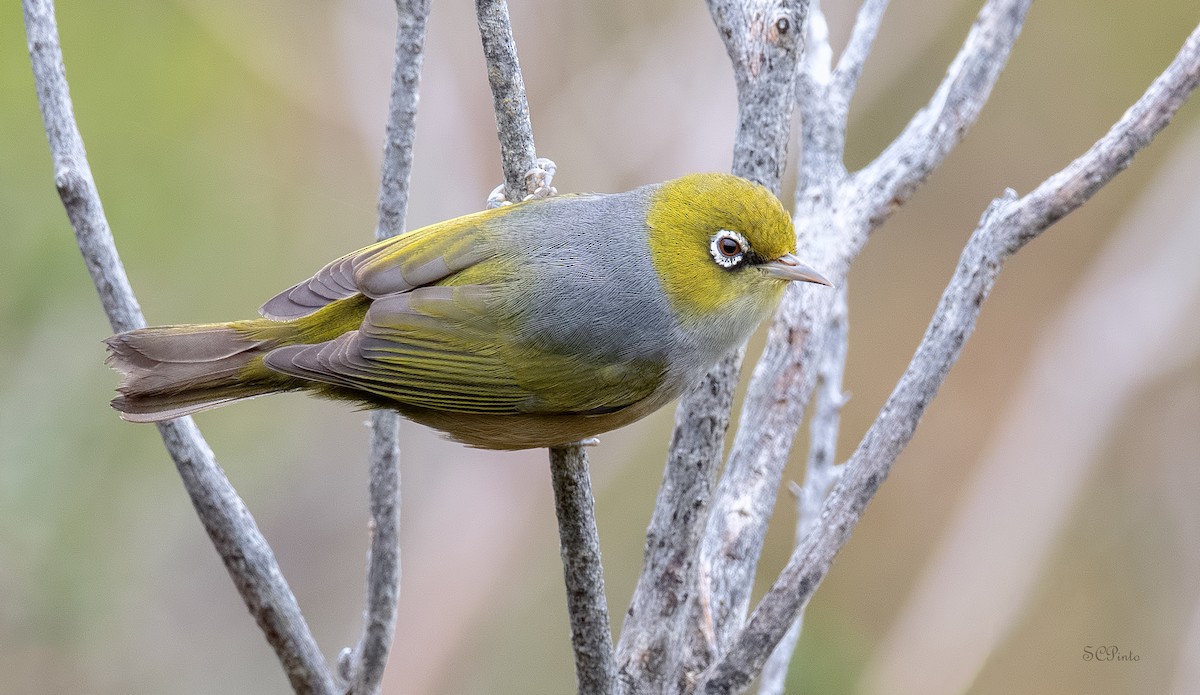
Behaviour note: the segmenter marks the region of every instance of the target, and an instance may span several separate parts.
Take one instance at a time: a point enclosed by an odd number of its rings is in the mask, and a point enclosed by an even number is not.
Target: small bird
[[[331,262],[313,276],[270,299],[259,309],[263,318],[226,323],[149,327],[107,338],[108,363],[124,376],[111,405],[132,422],[163,421],[264,394],[298,390],[371,408],[388,408],[471,446],[490,449],[521,449],[571,443],[631,423],[658,409],[694,383],[770,314],[790,281],[831,284],[797,258],[793,222],[777,198],[764,187],[730,174],[694,174],[616,194],[570,194],[537,199],[458,217],[375,243]]]

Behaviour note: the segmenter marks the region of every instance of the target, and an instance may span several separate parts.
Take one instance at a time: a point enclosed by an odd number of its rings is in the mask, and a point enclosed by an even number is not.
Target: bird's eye
[[[730,269],[742,263],[749,248],[749,244],[745,238],[737,232],[728,230],[719,230],[712,238],[710,244],[710,252],[715,262],[723,268]]]

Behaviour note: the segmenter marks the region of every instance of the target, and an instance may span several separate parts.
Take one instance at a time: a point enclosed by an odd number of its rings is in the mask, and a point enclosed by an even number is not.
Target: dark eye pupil
[[[724,238],[719,241],[719,249],[722,254],[727,257],[734,257],[741,253],[741,247],[735,239],[729,238]]]

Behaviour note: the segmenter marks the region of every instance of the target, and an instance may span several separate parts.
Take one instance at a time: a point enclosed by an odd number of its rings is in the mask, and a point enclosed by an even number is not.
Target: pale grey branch
[[[506,0],[476,0],[475,5],[495,111],[507,200],[514,202],[522,200],[527,194],[525,175],[534,168],[536,160],[535,148],[524,82],[520,69]]]
[[[652,692],[687,690],[691,676],[704,668],[726,636],[739,627],[741,616],[728,610],[722,576],[713,577],[700,568],[700,564],[715,561],[715,553],[706,553],[693,562],[706,518],[707,505],[723,451],[730,410],[744,352],[741,348],[717,364],[699,384],[682,395],[659,501],[669,500],[669,506],[657,506],[648,529],[647,555],[622,633],[620,666],[624,680]],[[734,144],[732,173],[758,182],[779,193],[795,101],[795,80],[807,19],[808,0],[708,0],[709,10],[732,63],[738,95],[738,127]],[[720,537],[711,527],[705,534],[710,537]]]
[[[705,673],[697,688],[700,693],[729,693],[747,686],[826,574],[835,555],[845,542],[898,455],[910,439],[922,414],[957,359],[1004,262],[1061,217],[1080,206],[1128,165],[1135,154],[1151,141],[1200,82],[1200,26],[1188,38],[1177,57],[1121,119],[1084,154],[1021,199],[1011,192],[993,203],[970,238],[913,359],[846,466],[843,475],[824,505],[819,532],[806,537],[755,611],[732,648]]]
[[[895,143],[865,172],[848,177],[843,160],[848,93],[830,96],[834,88],[851,90],[858,59],[853,52],[867,49],[883,6],[872,1],[865,5],[840,69],[847,71],[837,79],[824,77],[821,63],[808,62],[799,80],[804,147],[799,169],[796,214],[799,255],[838,285],[844,283],[849,266],[889,208],[879,201],[900,202],[878,177],[887,170],[894,183],[905,182],[906,197],[945,156],[977,116],[1017,36],[1028,2],[1023,0],[993,0],[985,6],[934,99],[899,140],[907,137],[905,154],[887,168],[888,154],[897,152]],[[706,539],[706,555],[721,559],[720,575],[729,577],[728,604],[741,616],[748,609],[749,593],[786,461],[815,383],[814,367],[820,360],[820,345],[825,343],[830,294],[810,288],[792,288],[785,297],[771,326],[766,349],[752,376],[728,464],[729,472],[721,483]]]
[[[600,561],[600,549],[585,450],[579,443],[550,448],[550,460],[559,526],[578,687],[580,693],[614,693],[617,686],[611,631]],[[505,182],[505,200],[515,202],[533,196],[553,195],[551,180],[556,169],[551,161],[537,158],[525,90],[518,62],[507,5],[504,0],[476,0],[477,15],[494,102]]]
[[[864,0],[857,15],[849,40],[838,61],[832,77],[833,89],[844,101],[847,108],[857,85],[867,58],[872,48],[888,4],[888,0]]]
[[[871,163],[855,175],[855,189],[867,198],[869,229],[874,229],[886,219],[892,211],[909,199],[921,183],[945,158],[977,118],[1007,60],[1022,27],[1031,0],[990,0],[981,10],[960,50],[930,101],[910,121],[898,137]]]
[[[391,645],[394,638],[401,574],[401,555],[399,543],[400,485],[399,415],[392,411],[380,410],[372,413],[370,421],[369,488],[371,523],[371,539],[367,559],[367,582],[363,632],[355,648],[348,654],[343,652],[340,668],[349,684],[348,692],[357,695],[370,695],[379,692]],[[389,113],[386,125],[375,239],[380,240],[403,233],[405,228],[426,24],[430,0],[396,0],[397,24]]]
[[[404,233],[409,191],[421,71],[423,59],[426,25],[431,0],[395,0],[398,19],[388,120],[386,126],[378,209],[377,240]]]
[[[842,387],[848,344],[848,309],[846,283],[838,287],[828,319],[828,326],[824,332],[825,340],[816,371],[817,384],[810,423],[809,451],[803,487],[790,482],[789,488],[795,498],[797,515],[794,541],[797,546],[818,527],[823,503],[844,468],[835,465],[841,411],[848,399]],[[759,695],[779,695],[785,692],[786,675],[802,629],[805,605],[764,664],[760,680]]]
[[[335,688],[330,672],[271,551],[251,515],[224,474],[191,417],[157,424],[159,431],[201,521],[245,603],[275,651],[296,693],[334,694]],[[23,5],[29,52],[43,120],[53,158],[55,182],[76,235],[77,242],[114,331],[130,330],[146,325],[122,265],[112,237],[73,114],[52,0],[24,0]]]
[[[571,639],[575,653],[579,693],[591,695],[613,695],[618,692],[602,566],[594,520],[594,504],[587,459],[582,443],[551,448],[550,457],[565,583],[567,587],[568,612],[571,617]]]

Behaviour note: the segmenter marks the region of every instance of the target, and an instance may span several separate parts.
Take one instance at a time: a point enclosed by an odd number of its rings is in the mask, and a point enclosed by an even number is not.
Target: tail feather
[[[153,422],[180,417],[238,400],[294,388],[293,379],[267,369],[262,362],[262,356],[279,343],[247,337],[246,332],[225,324],[205,324],[146,328],[115,335],[105,341],[109,351],[107,362],[123,375],[112,405],[126,421]]]

